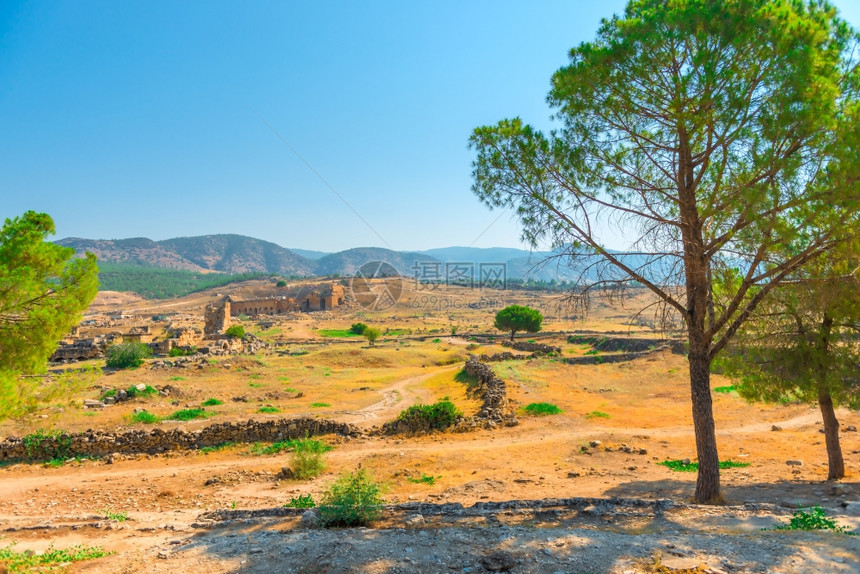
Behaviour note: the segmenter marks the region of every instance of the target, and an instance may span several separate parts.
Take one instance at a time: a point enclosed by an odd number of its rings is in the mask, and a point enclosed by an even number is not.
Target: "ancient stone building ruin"
[[[344,304],[345,296],[345,292],[343,286],[333,283],[320,290],[309,293],[300,304],[303,311],[322,311],[331,309]]]
[[[234,317],[241,315],[253,316],[262,315],[275,315],[301,311],[321,311],[333,309],[345,303],[345,291],[342,285],[334,283],[324,285],[312,291],[292,297],[272,297],[243,300],[235,300],[229,297],[230,310],[229,314]]]
[[[223,334],[231,325],[231,301],[228,300],[220,305],[207,305],[204,314],[204,338],[216,337]]]

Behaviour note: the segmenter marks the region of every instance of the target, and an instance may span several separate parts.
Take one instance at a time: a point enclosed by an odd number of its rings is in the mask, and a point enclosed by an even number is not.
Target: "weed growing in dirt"
[[[131,417],[131,421],[134,423],[153,424],[159,422],[159,417],[153,414],[146,411],[140,411],[132,414]]]
[[[723,393],[728,393],[735,392],[738,390],[736,385],[732,385],[728,386],[722,386],[713,388],[714,392]]]
[[[800,509],[794,512],[788,523],[773,528],[773,530],[801,530],[805,531],[818,530],[827,530],[850,535],[855,535],[849,531],[847,527],[836,524],[835,520],[826,516],[825,510],[816,505],[807,511]]]
[[[323,402],[315,402],[308,405],[312,408],[320,408],[331,407],[331,404]]]
[[[442,476],[436,477],[422,473],[420,477],[416,478],[411,477],[407,477],[407,480],[412,483],[434,485],[437,479]]]
[[[409,407],[398,415],[398,420],[403,421],[412,426],[422,427],[439,430],[446,428],[454,424],[458,417],[462,416],[462,412],[458,410],[452,402],[445,400],[441,400],[436,403],[431,405],[416,404]]]
[[[44,461],[44,467],[55,468],[62,466],[68,462],[77,462],[79,463],[85,460],[93,460],[94,457],[87,455],[77,455],[69,459],[63,458],[53,458],[45,462]]]
[[[184,381],[185,379],[185,377],[177,376],[173,376],[168,379],[171,381]]]
[[[593,411],[586,414],[584,418],[590,419],[603,418],[607,419],[611,418],[609,414],[601,411]]]
[[[165,420],[169,420],[188,421],[201,418],[206,418],[212,415],[201,408],[195,408],[193,409],[185,409],[177,411],[165,418]]]
[[[316,503],[311,495],[307,494],[308,495],[300,495],[300,496],[291,498],[290,501],[285,504],[284,503],[284,507],[295,508],[312,508],[316,506]]]
[[[257,412],[263,414],[270,414],[279,413],[282,411],[276,407],[272,406],[263,406],[259,408]]]
[[[378,519],[381,515],[383,502],[381,497],[382,487],[365,469],[359,469],[354,472],[342,474],[328,489],[323,495],[319,507],[320,524],[324,527],[342,527],[365,526]]]
[[[209,453],[216,452],[227,448],[236,444],[232,442],[225,442],[220,444],[209,446],[199,448],[199,452],[208,454]]]
[[[697,472],[699,467],[698,462],[689,462],[689,460],[668,460],[656,463],[665,466],[671,470],[679,472]],[[730,460],[719,461],[719,469],[741,468],[750,466],[750,463],[742,462],[738,462]]]
[[[441,339],[440,338],[436,338],[432,340],[432,343],[440,343],[441,341]]]
[[[4,548],[0,548],[0,565],[4,566],[9,572],[42,571],[61,567],[65,564],[104,557],[114,553],[106,551],[101,547],[74,546],[66,549],[56,549],[52,546],[42,553],[36,553],[29,551],[18,552],[13,549],[14,544]]]
[[[202,406],[206,407],[207,406],[213,406],[224,405],[223,401],[220,400],[215,398],[210,398],[208,399],[202,403]]]
[[[543,402],[531,403],[520,409],[527,414],[535,416],[540,416],[553,415],[562,413],[562,410],[554,404]]]
[[[124,522],[128,520],[128,516],[127,512],[114,512],[109,509],[105,509],[103,512],[106,518],[113,521],[120,522]]]

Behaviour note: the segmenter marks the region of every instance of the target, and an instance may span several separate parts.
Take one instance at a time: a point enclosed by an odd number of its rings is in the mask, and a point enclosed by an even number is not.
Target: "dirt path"
[[[420,402],[426,402],[432,400],[431,392],[417,387],[424,381],[435,376],[460,369],[460,365],[453,367],[448,367],[430,370],[430,372],[400,380],[387,387],[378,391],[383,397],[380,401],[355,411],[338,411],[334,413],[337,419],[364,428],[368,428],[394,419],[406,406]]]

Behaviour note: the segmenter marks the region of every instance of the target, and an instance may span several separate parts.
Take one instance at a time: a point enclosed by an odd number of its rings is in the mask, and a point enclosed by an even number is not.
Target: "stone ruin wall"
[[[244,314],[250,316],[254,316],[264,314],[272,315],[277,314],[283,314],[298,311],[300,307],[293,298],[265,298],[261,299],[256,299],[235,301],[231,300],[230,316],[235,317]]]
[[[231,316],[231,301],[226,301],[220,305],[207,305],[204,314],[204,337],[208,338],[220,336],[230,327],[231,323],[230,314]]]
[[[69,433],[47,437],[35,442],[31,440],[29,449],[24,438],[10,437],[0,442],[0,460],[46,460],[61,456],[86,455],[99,457],[114,454],[156,454],[174,450],[194,449],[228,443],[274,442],[320,435],[335,434],[346,436],[360,436],[360,430],[355,426],[330,420],[305,417],[296,419],[280,419],[260,422],[254,421],[215,424],[196,431],[187,431],[181,428],[170,429],[134,430],[123,432],[109,432],[89,430],[81,433]]]

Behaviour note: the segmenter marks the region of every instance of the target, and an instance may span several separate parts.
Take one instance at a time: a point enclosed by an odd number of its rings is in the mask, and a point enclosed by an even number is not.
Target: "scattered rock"
[[[843,503],[844,507],[844,513],[851,516],[860,516],[860,502],[856,501],[851,501]]]
[[[508,571],[515,567],[517,563],[515,556],[511,553],[506,551],[497,551],[483,557],[481,560],[481,565],[486,569],[493,572]]]
[[[415,514],[408,517],[405,521],[405,525],[409,528],[420,528],[425,526],[425,521],[424,517],[420,514]]]
[[[831,486],[830,490],[830,494],[834,496],[841,496],[845,494],[846,490],[845,485],[840,483],[836,483]]]
[[[309,510],[302,514],[300,522],[301,527],[308,529],[314,529],[319,527],[319,517],[316,511],[312,510]]]
[[[793,466],[802,467],[804,464],[802,460],[791,459],[786,461],[786,465],[791,466]]]
[[[781,431],[782,429],[780,426],[776,425],[772,425],[771,430],[772,431]]]
[[[843,432],[857,432],[857,427],[853,425],[848,425],[843,428]]]
[[[597,448],[601,446],[602,444],[602,442],[598,440],[594,440],[589,443],[589,445],[593,448]]]

